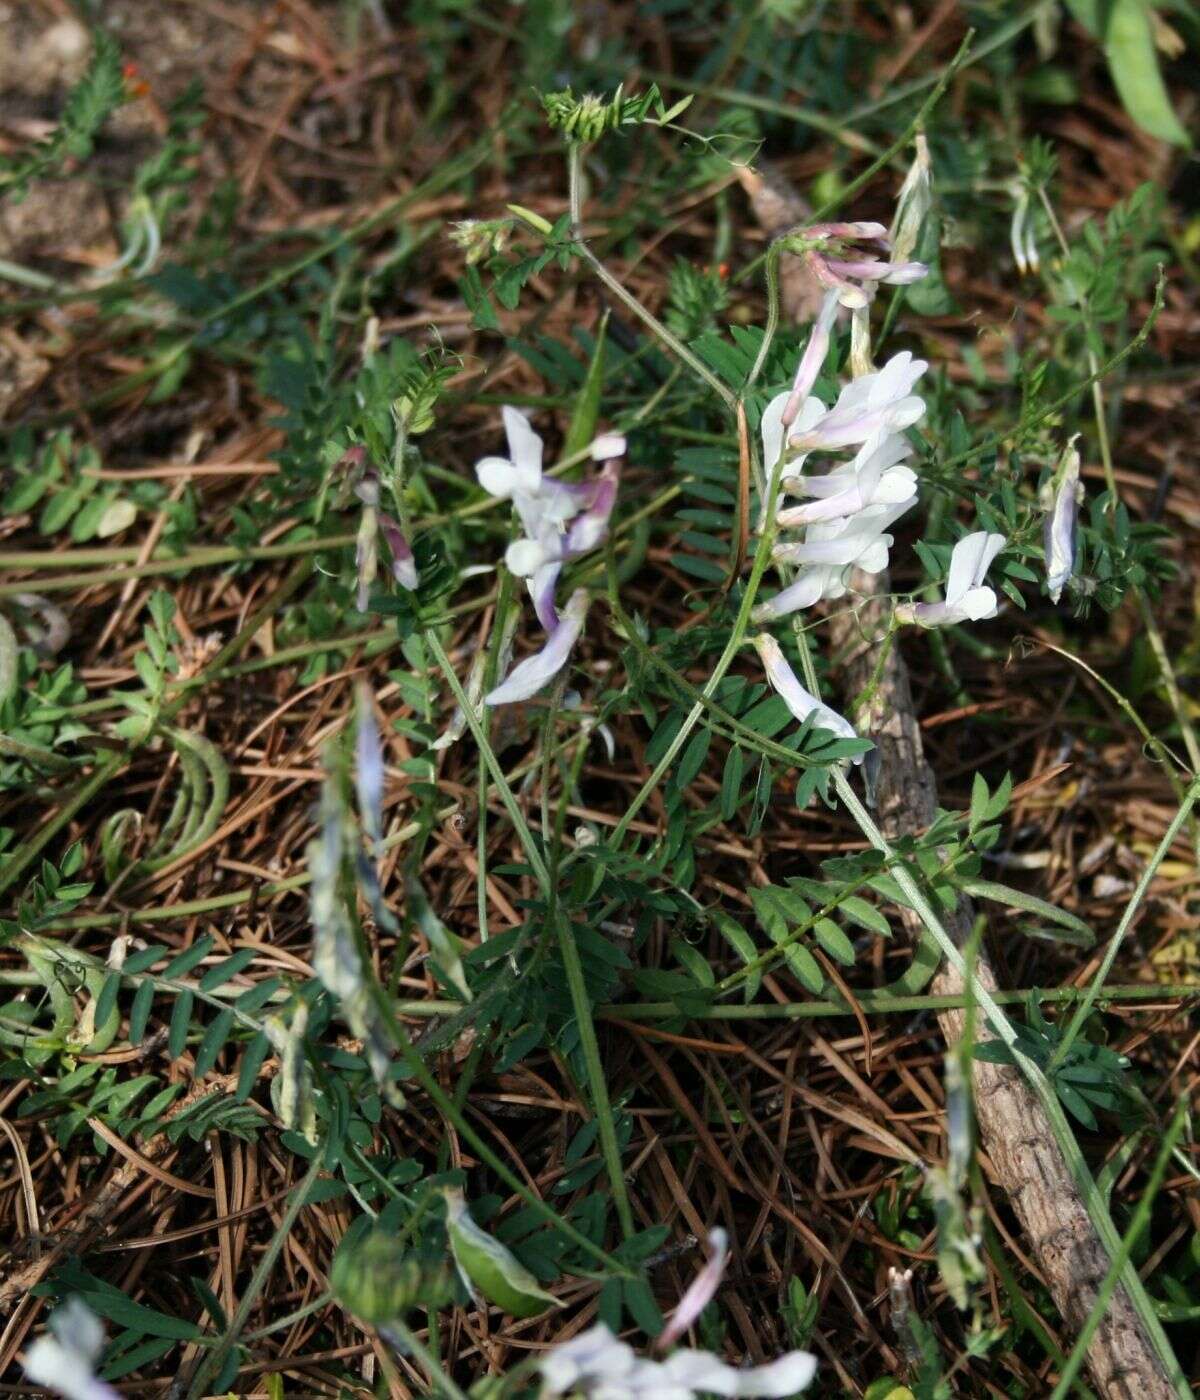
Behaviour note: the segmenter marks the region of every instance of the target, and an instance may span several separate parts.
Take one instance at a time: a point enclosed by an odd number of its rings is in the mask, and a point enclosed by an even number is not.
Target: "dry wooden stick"
[[[975,1106],[982,1144],[1028,1238],[1058,1309],[1072,1333],[1080,1331],[1111,1264],[1039,1103],[1017,1068],[977,1061],[973,1070]],[[835,656],[848,695],[870,692],[869,700],[855,717],[860,732],[873,740],[878,753],[876,800],[879,824],[888,838],[922,832],[933,822],[938,804],[935,776],[925,759],[920,730],[914,710],[908,669],[900,647],[893,642],[880,657],[880,641],[887,632],[889,580],[886,571],[874,576],[856,573],[851,588],[863,602],[855,611],[841,610],[829,620]],[[1119,1400],[1169,1400],[1177,1394],[1124,1288],[1118,1288],[1087,1349],[1088,1367],[1102,1395]],[[808,210],[777,176],[766,178],[748,171],[743,179],[756,217],[771,236],[803,220]],[[795,322],[811,319],[814,289],[799,259],[784,255],[780,271],[781,314]],[[974,916],[969,901],[961,897],[955,913],[943,915],[947,931],[961,947],[969,936]],[[948,1045],[956,1044],[963,1034],[964,1011],[944,1010],[937,1018]],[[945,964],[932,983],[935,993],[961,995],[965,986],[959,972]],[[985,949],[980,948],[974,969],[981,985],[992,990],[997,984]],[[925,930],[915,910],[900,911],[911,937],[919,939]]]

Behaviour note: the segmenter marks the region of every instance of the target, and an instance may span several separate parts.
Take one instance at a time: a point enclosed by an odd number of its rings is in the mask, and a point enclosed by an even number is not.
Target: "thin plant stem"
[[[621,1226],[627,1235],[633,1232],[632,1217],[594,1024],[593,1013],[579,956],[568,921],[556,910],[555,923],[588,1075],[592,1104],[597,1117],[601,1145]],[[455,697],[462,710],[535,875],[548,901],[552,901],[555,887],[542,850],[534,836],[488,740],[481,721],[471,705],[434,630],[426,629],[424,636]]]
[[[568,148],[568,176],[572,231],[580,255],[595,275],[629,311],[646,325],[651,332],[699,378],[715,392],[730,413],[736,410],[737,396],[718,376],[635,297],[623,285],[594,254],[584,239],[582,228],[582,168],[583,146],[573,141]]]
[[[1124,941],[1133,925],[1136,915],[1161,864],[1200,796],[1200,777],[1189,787],[1179,808],[1165,832],[1157,848],[1144,868],[1096,973],[1074,1013],[1048,1065],[1047,1072],[1051,1076],[1065,1058],[1091,1011]]]
[[[188,1390],[189,1400],[197,1400],[206,1393],[210,1382],[219,1375],[229,1354],[243,1330],[252,1309],[266,1285],[278,1257],[305,1203],[308,1191],[322,1165],[323,1152],[316,1150],[306,1173],[289,1198],[277,1228],[257,1263],[249,1283],[241,1296],[228,1328],[220,1340],[200,1362]]]
[[[379,1334],[396,1350],[402,1352],[406,1350],[419,1360],[424,1367],[434,1390],[443,1392],[450,1400],[468,1400],[467,1395],[445,1371],[430,1348],[425,1345],[411,1328],[400,1319],[379,1327]]]
[[[855,1010],[874,1016],[961,1009],[969,1003],[967,994],[929,994],[897,995],[873,989],[853,989],[853,1005],[841,999],[817,999],[800,1002],[731,1003],[687,1010],[687,1020],[705,1021],[809,1020],[851,1016]],[[1200,992],[1194,984],[1117,984],[1103,989],[1103,1003],[1124,1004],[1196,999]],[[673,1002],[609,1003],[596,1008],[598,1018],[637,1021],[674,1020],[681,1016],[680,1008]],[[991,993],[997,1005],[1024,1006],[1032,999],[1040,1004],[1069,1005],[1085,994],[1079,987],[1016,989]]]
[[[1116,1258],[1121,1241],[1103,1195],[1086,1164],[1056,1092],[1043,1070],[1021,1050],[1014,1027],[992,995],[970,972],[961,953],[920,888],[854,792],[840,766],[834,770],[834,786],[850,815],[873,846],[886,858],[891,874],[952,967],[964,979],[995,1036],[1002,1041],[1039,1101],[1097,1233],[1110,1257]],[[1190,1389],[1137,1270],[1127,1263],[1121,1270],[1121,1280],[1173,1387],[1182,1400],[1190,1400]]]
[[[1088,1345],[1106,1312],[1123,1273],[1128,1269],[1134,1249],[1149,1223],[1153,1204],[1158,1194],[1176,1143],[1187,1121],[1187,1098],[1180,1100],[1164,1137],[1148,1180],[1125,1234],[1106,1274],[1097,1291],[1096,1297],[1049,1400],[1063,1400],[1083,1365]]]
[[[544,893],[549,894],[550,878],[541,847],[537,843],[492,747],[478,715],[465,693],[452,664],[434,630],[426,627],[423,635],[447,681],[458,705],[462,708],[467,724],[484,759],[503,804],[513,824],[534,874]]]

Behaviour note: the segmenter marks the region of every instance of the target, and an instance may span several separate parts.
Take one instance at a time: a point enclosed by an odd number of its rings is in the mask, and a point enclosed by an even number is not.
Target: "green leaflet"
[[[513,1316],[523,1318],[535,1316],[550,1306],[562,1307],[558,1299],[541,1288],[534,1276],[498,1241],[479,1227],[471,1217],[463,1193],[453,1188],[443,1188],[447,1211],[447,1228],[453,1257],[464,1282],[472,1292],[478,1292]]]
[[[1154,43],[1152,10],[1145,0],[1114,0],[1105,33],[1104,46],[1113,79],[1125,109],[1138,126],[1159,139],[1190,147],[1191,140],[1175,113],[1161,73]]]
[[[580,390],[563,446],[563,456],[568,458],[587,450],[595,437],[604,378],[605,349],[608,314],[606,310],[601,319],[596,332],[594,349],[585,380]]]
[[[406,894],[409,912],[429,944],[433,961],[445,978],[460,994],[465,1003],[474,998],[465,977],[459,941],[435,912],[419,881],[412,877],[406,883]]]

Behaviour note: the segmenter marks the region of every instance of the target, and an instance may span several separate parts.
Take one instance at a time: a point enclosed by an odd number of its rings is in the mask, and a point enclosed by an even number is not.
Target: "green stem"
[[[1129,1268],[1134,1248],[1149,1223],[1152,1206],[1158,1193],[1175,1145],[1187,1121],[1188,1102],[1186,1098],[1180,1100],[1162,1143],[1145,1189],[1139,1201],[1124,1237],[1098,1290],[1092,1306],[1049,1400],[1064,1400],[1085,1359],[1086,1351],[1096,1330],[1103,1319],[1122,1276]],[[1191,1389],[1184,1380],[1185,1394],[1190,1395]]]
[[[1165,832],[1158,846],[1142,873],[1095,975],[1065,1031],[1047,1067],[1047,1074],[1052,1077],[1056,1069],[1061,1065],[1090,1013],[1126,937],[1131,929],[1137,912],[1161,864],[1200,796],[1200,778],[1188,788],[1181,805]]]
[[[402,1320],[397,1320],[379,1327],[379,1333],[396,1350],[402,1353],[406,1350],[418,1359],[425,1368],[432,1388],[442,1391],[451,1400],[468,1400],[467,1395],[444,1370],[432,1352]]]
[[[961,953],[909,871],[857,797],[841,768],[834,770],[834,784],[848,812],[873,846],[884,856],[895,880],[946,958],[970,990],[994,1034],[1005,1046],[1039,1101],[1097,1233],[1111,1258],[1116,1258],[1122,1243],[1105,1201],[1085,1161],[1054,1088],[1040,1067],[1020,1047],[1014,1027],[990,992],[969,971]],[[1190,1391],[1151,1301],[1136,1270],[1127,1263],[1121,1270],[1121,1280],[1170,1381],[1183,1400],[1190,1400]]]
[[[279,1254],[285,1243],[305,1202],[308,1191],[322,1165],[323,1155],[319,1150],[314,1153],[306,1174],[290,1196],[279,1224],[256,1266],[250,1281],[238,1304],[228,1329],[218,1342],[200,1362],[188,1390],[189,1400],[197,1400],[207,1392],[209,1382],[216,1378],[223,1368],[227,1357],[244,1329],[252,1308],[265,1287]]]
[[[579,254],[607,289],[699,378],[715,392],[730,412],[736,411],[737,396],[716,374],[636,298],[622,284],[593,253],[584,239],[582,227],[582,164],[583,146],[573,141],[568,148],[568,176],[572,232]]]
[[[467,724],[483,758],[543,893],[548,897],[551,889],[550,875],[541,849],[537,843],[492,747],[479,717],[464,691],[452,664],[434,630],[427,627],[422,633],[466,719]]]
[[[969,996],[952,994],[898,995],[875,989],[853,989],[854,1006],[845,1000],[827,999],[787,1003],[764,1003],[715,1005],[682,1013],[679,1006],[672,1002],[616,1003],[600,1005],[596,1014],[602,1019],[641,1021],[674,1020],[685,1014],[688,1020],[737,1021],[826,1019],[851,1015],[856,1008],[868,1015],[886,1015],[961,1009],[968,1005]],[[1190,983],[1114,985],[1103,990],[1103,1004],[1118,1004],[1197,999],[1200,988]],[[1084,994],[1078,987],[1036,988],[992,992],[996,1004],[1022,1006],[1032,999],[1041,1004],[1072,1004]]]

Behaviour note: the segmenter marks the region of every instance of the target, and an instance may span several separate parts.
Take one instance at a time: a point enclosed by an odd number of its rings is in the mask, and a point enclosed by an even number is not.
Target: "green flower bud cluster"
[[[692,98],[690,94],[668,110],[664,106],[659,88],[655,84],[637,97],[623,97],[623,85],[619,85],[610,100],[590,93],[576,98],[571,88],[542,95],[542,102],[550,128],[561,131],[569,140],[585,143],[595,142],[606,133],[624,126],[649,122],[662,126],[673,120],[690,105]]]
[[[410,1309],[417,1306],[437,1308],[449,1302],[452,1296],[451,1274],[445,1264],[401,1252],[393,1233],[375,1228],[364,1236],[344,1241],[336,1253],[330,1273],[330,1285],[339,1302],[356,1316],[373,1325],[383,1325],[401,1318]]]

